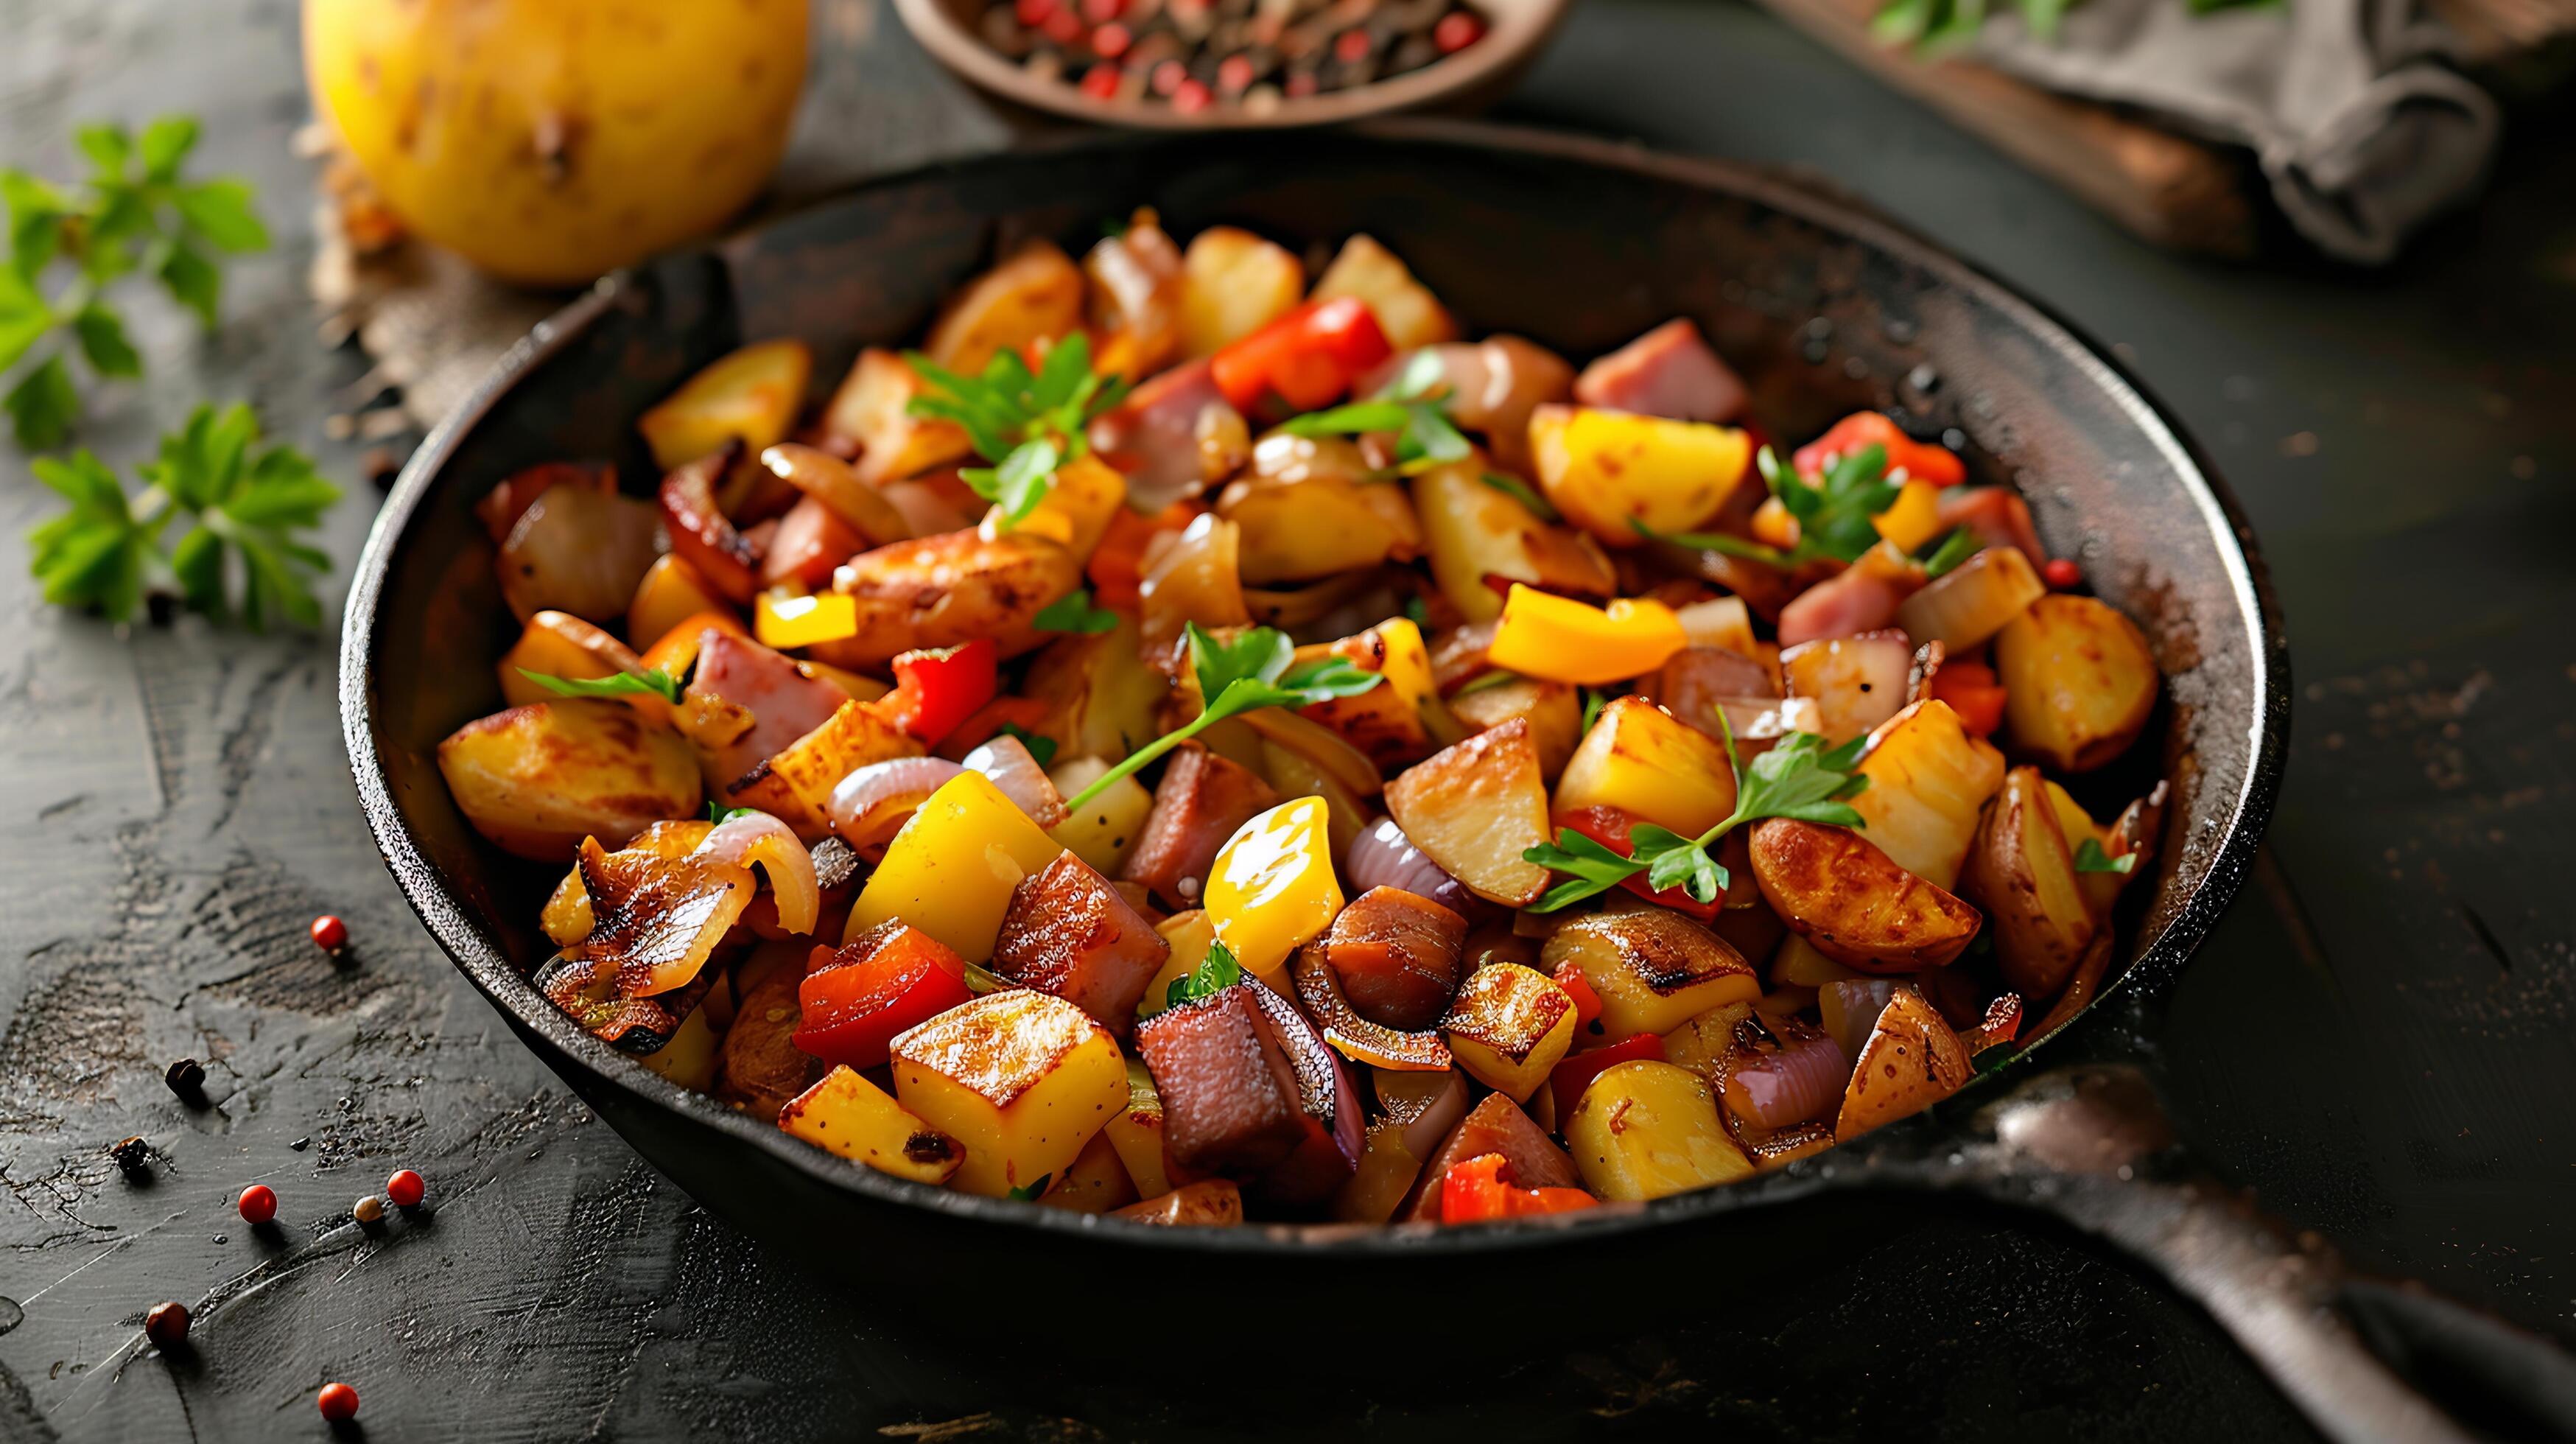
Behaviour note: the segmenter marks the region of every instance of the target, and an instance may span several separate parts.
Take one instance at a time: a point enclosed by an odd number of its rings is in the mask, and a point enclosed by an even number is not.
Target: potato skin
[[[559,699],[512,708],[468,723],[439,744],[438,764],[458,805],[479,832],[509,852],[541,861],[568,861],[585,836],[597,836],[605,846],[620,847],[657,820],[690,816],[699,810],[703,790],[695,758],[686,741],[614,700]]]
[[[1771,818],[1755,826],[1750,837],[1753,870],[1763,896],[1780,918],[1828,957],[1860,970],[1881,973],[1911,972],[1951,963],[1974,937],[1983,921],[1975,908],[1898,866],[1864,837],[1847,829],[1786,818]]]
[[[858,632],[849,638],[808,648],[810,656],[836,666],[879,673],[901,651],[958,645],[978,637],[992,637],[1006,657],[1031,649],[1046,639],[1035,627],[1036,614],[1072,591],[1081,581],[1080,559],[1070,550],[1044,538],[1009,533],[993,538],[968,530],[900,542],[860,554],[836,570],[833,590],[856,598]]]
[[[1910,985],[1898,987],[1880,1016],[1857,1061],[1834,1126],[1834,1138],[1840,1143],[1931,1106],[1964,1086],[1974,1071],[1965,1045],[1936,1009]]]
[[[2054,593],[2035,601],[1995,637],[1994,656],[1999,680],[2006,686],[2005,735],[2013,752],[2036,759],[2063,773],[2096,769],[2121,755],[2142,731],[2152,712],[2160,681],[2154,656],[2144,636],[2126,616],[2098,599]]]
[[[2006,983],[2033,1003],[2059,994],[2103,926],[2073,865],[2071,848],[2040,770],[2026,766],[2011,769],[2000,794],[1989,808],[1971,850],[1961,889],[1986,909],[1994,921],[1996,958]]]

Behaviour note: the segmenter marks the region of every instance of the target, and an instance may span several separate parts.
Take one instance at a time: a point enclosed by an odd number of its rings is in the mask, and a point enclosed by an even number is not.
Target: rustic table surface
[[[1642,1282],[1706,1292],[1703,1323],[1651,1336],[1556,1344],[1546,1308],[1495,1335],[1491,1367],[1422,1376],[1365,1353],[1372,1325],[1309,1364],[1288,1340],[1192,1341],[1173,1285],[1139,1282],[1136,1367],[1103,1376],[917,1336],[903,1303],[821,1289],[663,1182],[517,1044],[429,941],[379,866],[355,806],[333,705],[333,638],[219,633],[192,619],[127,634],[43,607],[14,560],[0,567],[0,798],[0,1246],[0,1439],[278,1439],[318,1434],[315,1387],[342,1378],[365,1396],[365,1434],[382,1439],[1234,1437],[1250,1432],[1469,1433],[1493,1441],[1586,1434],[1853,1437],[1887,1427],[1959,1438],[2303,1437],[2305,1427],[2203,1317],[2140,1270],[2060,1235],[2000,1221],[1891,1218],[1791,1287],[1744,1297],[1720,1279]],[[2167,1033],[2173,1106],[2191,1142],[2222,1172],[2369,1267],[2414,1278],[2576,1341],[2576,1050],[2570,1050],[2576,729],[2576,492],[2576,149],[2516,146],[2486,204],[2383,276],[2288,263],[2228,270],[2157,255],[1752,9],[1686,0],[1588,0],[1505,112],[1515,118],[1808,169],[2009,277],[2114,346],[2203,440],[2252,513],[2288,613],[2298,681],[2293,761],[2266,868],[2177,988]],[[137,320],[151,379],[101,394],[84,438],[124,463],[200,397],[243,398],[355,487],[327,539],[345,577],[375,498],[322,423],[362,364],[317,342],[307,295],[309,172],[288,144],[307,117],[291,0],[0,0],[0,160],[64,174],[74,122],[195,111],[210,166],[255,178],[282,244],[236,270],[219,335],[148,307]],[[820,0],[814,79],[781,194],[810,194],[859,174],[1006,143],[1008,131],[925,59],[876,0]],[[374,1233],[350,1225],[346,1208],[400,1165],[429,1175],[434,1207]],[[141,1312],[166,1297],[198,1309],[194,1357],[178,1363],[141,1351]],[[0,529],[14,537],[49,508],[15,454],[0,458]],[[211,1107],[183,1108],[160,1077],[183,1054],[207,1060]],[[281,1228],[244,1228],[229,1200],[253,1178],[277,1187]],[[1247,1371],[1293,1380],[1299,1413],[1245,1412]],[[323,910],[347,917],[355,947],[335,966],[304,935]],[[147,1183],[122,1178],[103,1147],[136,1133],[155,1151]],[[1562,1279],[1562,1293],[1609,1303],[1641,1281]],[[1434,1316],[1385,1319],[1388,1329],[1487,1327]]]

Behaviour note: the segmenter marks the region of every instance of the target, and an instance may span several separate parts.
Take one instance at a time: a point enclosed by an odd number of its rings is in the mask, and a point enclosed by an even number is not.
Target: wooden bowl
[[[1472,0],[1491,27],[1477,42],[1412,72],[1346,90],[1284,101],[1275,109],[1255,117],[1238,106],[1213,106],[1194,115],[1182,115],[1164,101],[1101,100],[1083,93],[1070,78],[1041,79],[990,47],[980,36],[977,23],[989,0],[894,0],[895,8],[915,38],[945,66],[989,94],[1030,110],[1109,126],[1177,130],[1290,128],[1329,124],[1410,111],[1471,112],[1498,99],[1535,58],[1564,15],[1572,0]]]

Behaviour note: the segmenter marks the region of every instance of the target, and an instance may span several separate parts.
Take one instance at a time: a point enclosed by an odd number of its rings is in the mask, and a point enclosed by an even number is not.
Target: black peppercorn
[[[193,1099],[202,1089],[206,1076],[204,1067],[194,1058],[182,1058],[169,1065],[165,1073],[165,1082],[175,1094],[183,1099]]]
[[[149,1161],[149,1146],[141,1136],[128,1136],[111,1145],[108,1151],[120,1168],[129,1174],[140,1173]]]
[[[191,1312],[184,1304],[174,1301],[159,1303],[147,1313],[144,1328],[147,1338],[156,1346],[165,1352],[173,1351],[186,1342],[192,1320]]]

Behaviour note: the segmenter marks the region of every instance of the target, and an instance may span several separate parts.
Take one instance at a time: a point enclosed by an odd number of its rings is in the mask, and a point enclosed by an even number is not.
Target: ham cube
[[[1709,347],[1692,321],[1681,317],[1649,331],[1618,350],[1595,360],[1578,376],[1573,389],[1577,400],[1585,405],[1694,422],[1725,422],[1738,415],[1748,395],[1744,383]]]
[[[1177,911],[1201,906],[1208,874],[1220,849],[1246,821],[1281,802],[1274,790],[1254,772],[1203,748],[1192,746],[1176,752],[1167,767],[1137,841],[1120,872],[1122,879],[1146,885],[1156,897]]]
[[[1072,1002],[1123,1042],[1134,1028],[1136,1009],[1148,984],[1169,957],[1169,944],[1114,886],[1068,850],[1041,872],[1022,879],[1014,888],[995,941],[992,969],[1018,983]]]
[[[1243,1176],[1257,1174],[1285,1162],[1308,1137],[1298,1078],[1256,998],[1257,982],[1245,981],[1142,1021],[1134,1035],[1163,1103],[1166,1142],[1173,1161],[1185,1168]]]
[[[808,676],[791,658],[747,638],[708,628],[688,690],[746,709],[752,717],[749,729],[704,757],[704,771],[712,786],[728,786],[825,723],[849,696],[840,687],[819,676]]]

